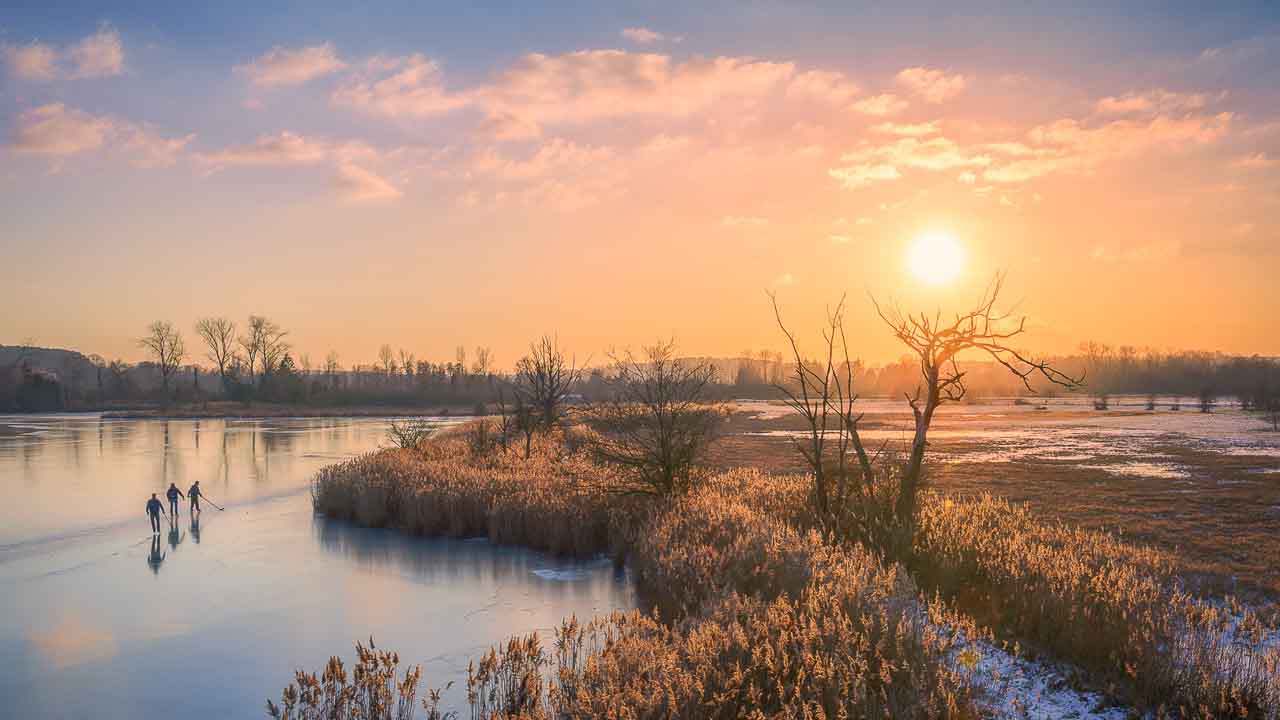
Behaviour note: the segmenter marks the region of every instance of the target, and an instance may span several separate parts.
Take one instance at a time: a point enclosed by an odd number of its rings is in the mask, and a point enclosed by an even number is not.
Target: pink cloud
[[[350,163],[344,163],[337,167],[336,182],[342,199],[355,203],[369,203],[390,201],[400,198],[403,193],[394,185],[384,178],[366,169]]]
[[[19,152],[55,157],[66,157],[102,148],[115,128],[115,122],[104,116],[98,116],[68,107],[61,103],[50,103],[22,113],[17,118],[11,148]]]
[[[68,55],[73,64],[72,78],[94,78],[115,76],[124,73],[124,51],[122,42],[118,32],[108,26],[103,26],[98,32],[85,38],[80,42],[68,50]]]
[[[630,27],[621,31],[620,35],[624,38],[638,45],[651,45],[661,41],[664,37],[662,34],[643,27]]]
[[[4,46],[3,51],[10,74],[15,78],[28,81],[46,81],[53,80],[57,74],[56,62],[57,53],[51,46],[37,42],[33,42],[24,46]]]
[[[333,46],[328,43],[293,49],[277,46],[250,62],[236,67],[235,72],[244,75],[256,86],[265,88],[300,85],[319,77],[334,73],[346,67],[346,63],[339,58]]]
[[[426,117],[449,112],[467,106],[470,101],[468,96],[450,93],[444,88],[442,71],[438,63],[418,54],[404,58],[377,58],[368,64],[365,72],[359,74],[335,90],[331,97],[335,104],[370,113],[393,117]]]
[[[948,74],[944,71],[922,67],[911,67],[900,71],[895,77],[898,83],[906,87],[929,103],[941,103],[958,95],[964,91],[967,85],[967,78],[960,74]]]

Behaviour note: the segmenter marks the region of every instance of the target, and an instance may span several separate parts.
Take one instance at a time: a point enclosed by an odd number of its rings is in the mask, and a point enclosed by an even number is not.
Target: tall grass
[[[971,499],[931,497],[922,505],[915,554],[916,569],[924,584],[952,598],[1001,631],[1024,638],[1055,655],[1124,683],[1139,706],[1166,710],[1182,716],[1275,718],[1280,711],[1280,647],[1261,647],[1262,636],[1275,631],[1249,610],[1230,604],[1211,604],[1186,593],[1175,574],[1173,559],[1154,550],[1126,543],[1110,535],[1039,521],[1023,507],[986,495]]]
[[[932,621],[909,577],[858,547],[836,548],[793,526],[802,477],[771,484],[758,472],[727,473],[680,500],[636,502],[602,492],[579,473],[599,470],[553,443],[540,448],[527,463],[517,454],[480,460],[446,438],[430,442],[418,451],[388,450],[327,469],[316,478],[315,505],[324,512],[364,523],[451,534],[486,534],[496,540],[577,553],[612,549],[623,552],[634,570],[639,591],[657,614],[619,614],[581,625],[571,620],[558,631],[555,654],[548,654],[536,636],[515,639],[485,655],[469,669],[468,698],[472,718],[717,717],[770,716],[787,717],[974,718],[969,681],[946,660],[955,642]],[[561,534],[570,519],[591,527],[571,542]],[[460,522],[440,516],[455,512],[465,515]]]
[[[961,613],[942,619],[920,602],[916,582],[1008,637],[1079,665],[1141,708],[1172,716],[1276,718],[1280,710],[1280,649],[1256,644],[1269,627],[1243,608],[1220,607],[1196,599],[1182,589],[1169,557],[1108,535],[1040,521],[1023,508],[989,496],[972,499],[924,498],[909,564],[915,579],[855,544],[832,546],[814,533],[808,478],[739,470],[717,474],[688,496],[671,500],[638,500],[604,492],[606,468],[592,464],[569,438],[539,438],[527,460],[522,450],[475,452],[458,436],[444,435],[411,450],[387,450],[322,470],[314,482],[315,507],[327,515],[429,535],[473,536],[576,556],[606,553],[631,565],[643,605],[657,613],[598,619],[569,633],[552,656],[525,642],[496,651],[473,675],[475,717],[527,701],[529,717],[613,715],[620,717],[728,717],[760,710],[766,714],[925,717],[971,715],[970,690],[945,659],[957,649],[947,629],[965,622]],[[516,692],[515,675],[558,680]]]

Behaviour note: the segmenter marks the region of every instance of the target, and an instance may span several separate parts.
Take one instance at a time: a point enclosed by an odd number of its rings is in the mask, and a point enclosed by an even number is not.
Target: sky
[[[317,364],[332,350],[344,365],[373,362],[382,343],[442,362],[459,347],[491,346],[499,367],[509,367],[532,339],[550,333],[581,358],[673,337],[683,354],[724,356],[782,346],[766,293],[775,292],[788,322],[813,341],[826,307],[848,293],[848,332],[854,354],[874,363],[902,355],[868,296],[912,310],[955,312],[971,306],[996,271],[1008,273],[1001,307],[1027,315],[1027,349],[1066,352],[1088,339],[1119,345],[1280,355],[1280,9],[1265,3],[996,3],[872,4],[749,1],[700,3],[212,3],[200,9],[145,2],[39,3],[0,12],[0,344],[32,343],[139,361],[137,339],[155,319],[183,328],[193,358],[200,356],[192,326],[199,317],[266,315],[290,330],[295,352]],[[918,239],[941,236],[961,248],[940,285],[920,278]]]

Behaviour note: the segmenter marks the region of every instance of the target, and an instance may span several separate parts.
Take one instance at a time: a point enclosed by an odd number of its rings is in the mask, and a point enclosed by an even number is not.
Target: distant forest
[[[261,317],[252,317],[244,336],[237,335],[233,323],[201,321],[199,347],[190,352],[182,336],[165,323],[156,323],[143,343],[158,341],[166,356],[133,364],[72,351],[21,346],[0,346],[0,412],[144,408],[219,400],[325,406],[448,406],[476,409],[498,402],[510,376],[494,370],[492,352],[481,346],[470,353],[460,346],[451,361],[433,362],[383,344],[376,363],[343,367],[334,352],[316,366],[306,354],[295,358],[284,330]],[[1089,342],[1081,345],[1078,353],[1047,358],[1061,371],[1085,379],[1084,392],[1097,398],[1112,395],[1165,395],[1236,398],[1246,405],[1260,405],[1280,392],[1280,359],[1204,352],[1163,352]],[[786,383],[794,369],[780,352],[746,351],[734,358],[686,358],[684,362],[705,364],[714,369],[713,395],[723,398],[773,399],[779,396],[777,385]],[[900,397],[915,390],[920,373],[915,361],[907,358],[879,367],[854,361],[854,383],[861,397]],[[1017,378],[992,361],[964,362],[969,399],[1030,395]],[[589,400],[605,392],[608,366],[585,370],[576,393]],[[1035,392],[1047,398],[1062,394],[1063,389],[1041,380],[1031,384]]]

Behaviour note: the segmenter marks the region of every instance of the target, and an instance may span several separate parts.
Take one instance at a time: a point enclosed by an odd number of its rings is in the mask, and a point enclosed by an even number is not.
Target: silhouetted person
[[[190,502],[190,508],[192,513],[201,511],[200,503],[201,493],[198,480],[188,489],[187,498]]]
[[[179,498],[185,497],[181,491],[176,486],[176,484],[171,482],[170,486],[166,492],[167,497],[169,501],[170,512],[175,518],[178,514],[179,510],[178,502]]]
[[[150,500],[146,504],[146,511],[150,517],[153,533],[158,536],[160,529],[160,523],[159,519],[160,515],[164,510],[161,502],[155,493],[153,493]]]
[[[161,550],[160,538],[158,534],[154,534],[152,540],[151,549],[147,561],[154,574],[158,574],[159,568],[165,557]]]

